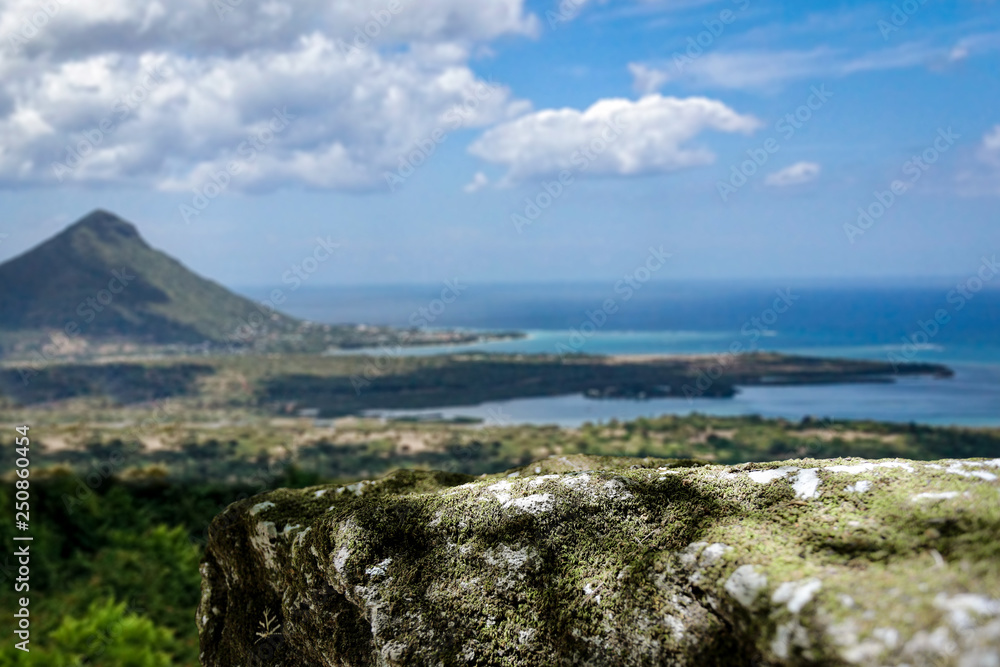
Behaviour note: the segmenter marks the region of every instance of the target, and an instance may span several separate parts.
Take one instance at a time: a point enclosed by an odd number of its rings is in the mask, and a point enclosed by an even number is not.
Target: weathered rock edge
[[[356,665],[843,665],[847,664],[976,667],[1000,664],[1000,460],[927,461],[802,460],[726,467],[665,460],[558,457],[503,475],[476,479],[456,474],[401,471],[374,482],[271,492],[232,505],[214,521],[202,567],[203,589],[197,618],[205,667]]]

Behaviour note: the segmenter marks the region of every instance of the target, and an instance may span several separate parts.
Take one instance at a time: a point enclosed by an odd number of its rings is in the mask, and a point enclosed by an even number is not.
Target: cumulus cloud
[[[780,187],[785,187],[807,183],[815,180],[821,172],[821,166],[817,163],[804,161],[796,163],[778,171],[768,174],[765,180],[765,184],[769,186]]]
[[[157,0],[148,4],[125,0],[50,0],[52,18],[22,47],[29,55],[67,59],[85,52],[106,51],[137,54],[151,51],[180,50],[190,54],[234,54],[257,49],[284,50],[294,46],[303,36],[318,34],[350,42],[367,32],[369,38],[381,44],[394,44],[487,41],[508,33],[535,34],[539,29],[538,18],[523,11],[523,0],[491,0],[470,4],[457,0],[357,0],[333,2],[326,0],[271,0],[263,3],[244,0]],[[38,0],[3,0],[0,4],[0,35],[20,35],[23,24],[40,10]]]
[[[317,188],[352,189],[378,186],[386,170],[396,170],[402,156],[439,131],[482,126],[514,117],[531,107],[513,99],[508,88],[479,79],[468,66],[469,53],[501,35],[530,35],[537,31],[537,18],[525,12],[522,0],[488,0],[473,4],[455,0],[359,0],[355,2],[250,2],[235,0],[162,0],[147,4],[116,0],[52,0],[43,21],[35,0],[0,0],[0,185],[135,182],[170,190],[189,188],[234,160],[244,160],[240,174],[232,179],[232,189],[270,188],[291,182]],[[249,160],[239,154],[244,142],[263,133],[277,109],[294,119]]]
[[[473,177],[472,181],[471,181],[463,187],[464,192],[469,193],[474,193],[489,185],[489,178],[482,172],[477,172]]]
[[[982,143],[982,149],[986,157],[998,160],[1000,160],[1000,123],[984,136]]]
[[[566,169],[598,175],[632,175],[670,171],[712,163],[715,156],[708,148],[688,144],[704,131],[751,133],[761,125],[754,117],[740,114],[718,101],[697,97],[681,99],[653,94],[635,101],[624,99],[603,99],[582,111],[569,108],[544,110],[528,114],[489,129],[470,146],[469,151],[482,160],[507,167],[506,183],[521,181],[533,176],[552,174]]]
[[[1000,195],[1000,123],[986,132],[983,136],[977,151],[976,161],[968,164],[963,170],[958,173],[956,179],[959,193],[968,196],[981,196]]]

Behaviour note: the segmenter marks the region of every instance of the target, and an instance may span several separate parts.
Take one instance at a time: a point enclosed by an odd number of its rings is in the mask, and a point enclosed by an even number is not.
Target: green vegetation
[[[32,477],[32,548],[31,601],[32,640],[30,654],[23,654],[6,641],[0,649],[0,666],[77,667],[96,664],[111,667],[160,667],[198,664],[198,646],[193,614],[199,600],[199,564],[210,521],[229,504],[269,488],[303,486],[317,482],[314,476],[303,476],[291,471],[255,484],[179,484],[152,476],[106,479],[85,494],[81,492],[82,480],[65,469]],[[7,535],[14,534],[13,485],[8,479],[0,488],[0,530]],[[0,570],[4,588],[10,588],[17,568],[9,555]]]
[[[185,410],[246,410],[266,414],[292,414],[309,409],[326,418],[363,413],[367,410],[432,408],[520,398],[583,394],[594,399],[699,396],[724,398],[734,395],[739,386],[766,384],[779,385],[861,382],[890,382],[899,375],[950,376],[949,368],[931,364],[891,364],[882,362],[828,359],[757,353],[724,358],[702,357],[622,357],[490,354],[403,356],[390,349],[384,356],[283,354],[187,357],[141,362],[69,363],[40,365],[9,363],[0,372],[0,400],[13,408],[80,398],[88,411],[164,398],[180,399]],[[47,407],[73,410],[62,404]],[[709,371],[721,369],[713,378]]]
[[[144,424],[134,413],[110,411],[101,415],[117,423],[87,422],[58,423],[35,420],[34,437],[41,453],[34,466],[70,469],[82,477],[140,474],[155,472],[174,480],[200,483],[255,480],[263,470],[275,473],[290,467],[307,470],[323,479],[348,481],[380,476],[397,469],[445,470],[475,475],[495,472],[550,456],[574,454],[692,459],[721,463],[849,456],[868,458],[902,457],[916,460],[1000,456],[1000,429],[947,428],[910,424],[804,419],[798,422],[750,417],[670,416],[619,423],[585,424],[577,429],[549,426],[477,424],[463,421],[447,423],[346,418],[337,420],[275,419],[247,415],[234,421],[191,420],[186,414],[167,405]]]

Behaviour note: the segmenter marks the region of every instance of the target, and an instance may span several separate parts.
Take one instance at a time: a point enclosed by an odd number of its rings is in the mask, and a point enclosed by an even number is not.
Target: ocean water
[[[421,412],[495,419],[499,415],[514,422],[578,425],[583,422],[696,412],[718,415],[756,414],[799,419],[805,416],[1000,427],[1000,290],[989,286],[977,292],[959,292],[954,281],[875,285],[789,284],[651,283],[631,291],[605,284],[461,285],[457,296],[442,285],[306,288],[288,294],[285,311],[318,322],[408,325],[475,330],[516,330],[528,333],[526,339],[465,346],[443,346],[404,350],[402,354],[437,354],[470,351],[538,353],[579,352],[593,354],[717,354],[731,349],[772,351],[830,357],[946,363],[957,372],[951,379],[905,378],[891,384],[863,384],[805,387],[745,387],[732,399],[589,400],[579,396],[517,400],[472,407],[443,407]],[[249,296],[263,298],[269,290],[244,290]]]

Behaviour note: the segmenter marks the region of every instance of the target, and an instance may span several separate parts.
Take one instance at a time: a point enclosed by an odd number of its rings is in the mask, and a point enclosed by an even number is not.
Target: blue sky
[[[867,279],[969,275],[1000,246],[1000,6],[995,1],[774,3],[761,0],[553,2],[359,0],[347,8],[329,3],[171,0],[151,9],[121,0],[66,0],[36,30],[24,29],[36,5],[26,0],[0,1],[0,260],[20,253],[94,208],[107,208],[136,223],[148,240],[205,275],[236,286],[279,284],[288,268],[311,255],[318,236],[340,243],[338,254],[309,277],[310,284],[613,280],[644,262],[650,247],[663,247],[672,257],[655,279]],[[352,41],[366,26],[374,34],[369,43]],[[68,156],[67,145],[88,155]]]

